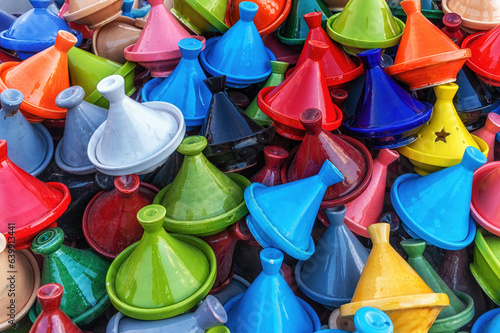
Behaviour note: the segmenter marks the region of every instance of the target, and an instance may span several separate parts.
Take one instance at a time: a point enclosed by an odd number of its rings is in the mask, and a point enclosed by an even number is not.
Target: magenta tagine
[[[399,158],[398,152],[394,150],[382,149],[374,161],[373,173],[369,184],[360,196],[346,204],[346,211],[345,224],[351,231],[358,235],[369,238],[367,227],[372,224],[379,222],[381,216],[384,208],[388,166]]]
[[[247,218],[248,227],[257,241],[264,247],[273,247],[278,248],[295,258],[301,260],[307,260],[315,252],[315,247],[311,232],[323,197],[328,187],[341,181],[345,178],[330,161],[326,160],[318,174],[310,177],[285,184],[269,187],[255,182],[245,189],[244,196],[250,214]]]
[[[460,163],[456,165],[433,173],[423,177],[416,174],[405,174],[397,178],[391,189],[391,198],[394,208],[404,224],[405,228],[412,237],[422,239],[435,246],[449,250],[459,250],[469,245],[474,239],[476,231],[476,226],[473,219],[469,216],[474,171],[486,162],[486,158],[482,152],[473,147],[467,147]]]
[[[82,226],[84,235],[87,242],[97,253],[109,259],[113,259],[126,248],[140,239],[143,233],[143,229],[137,221],[136,215],[140,209],[152,203],[154,198],[159,191],[159,189],[147,183],[142,183],[137,175],[120,176],[116,177],[114,181],[115,190],[107,191],[101,191],[90,201],[84,213]]]
[[[359,53],[358,56],[364,64],[366,69],[366,77],[364,87],[354,115],[345,122],[346,129],[356,138],[375,148],[394,148],[406,145],[416,140],[420,128],[430,119],[434,107],[426,102],[419,102],[395,82],[384,70],[381,65],[382,49],[375,49]]]
[[[295,154],[292,154],[290,161],[282,169],[282,178],[284,183],[301,179],[317,174],[325,160],[330,160],[345,178],[342,182],[328,187],[321,204],[321,208],[338,206],[351,201],[361,194],[368,185],[370,181],[373,169],[373,160],[367,148],[358,141],[347,136],[331,133],[321,128],[322,118],[321,112],[316,109],[308,109],[300,114],[300,120],[307,133]]]
[[[487,116],[486,121],[484,126],[476,131],[473,132],[473,134],[483,140],[487,144],[489,148],[488,152],[487,161],[490,162],[494,161],[494,151],[495,137],[500,131],[500,114],[495,113],[491,111]]]
[[[225,91],[226,80],[226,76],[219,76],[210,78],[203,80],[213,95],[210,103],[209,110],[201,130],[200,134],[207,138],[208,144],[203,153],[216,167],[225,172],[231,172],[244,169],[252,166],[256,164],[258,155],[262,150],[272,139],[274,132],[273,126],[261,126],[243,112],[244,111],[234,104]]]
[[[36,177],[40,175],[47,167],[52,158],[54,151],[53,140],[48,130],[41,124],[31,124],[19,110],[20,105],[23,101],[23,94],[19,91],[15,89],[6,89],[0,95],[1,104],[0,115],[0,140],[6,140],[9,145],[9,158],[18,166],[25,171]]]
[[[279,272],[284,258],[283,252],[274,248],[268,248],[259,252],[263,270],[247,290],[229,301],[224,306],[229,317],[226,325],[232,333],[244,333],[248,332],[257,333],[278,332],[297,333],[314,332],[320,329],[320,321],[313,309],[306,302],[295,296],[283,277]]]
[[[125,58],[129,61],[136,62],[151,71],[151,76],[156,77],[166,77],[173,71],[181,59],[181,53],[178,47],[178,43],[181,39],[188,38],[196,38],[205,45],[205,38],[201,36],[191,36],[167,9],[162,0],[148,0],[151,5],[151,9],[147,21],[137,42],[125,48],[124,52]]]
[[[239,4],[239,10],[240,18],[222,37],[214,37],[208,40],[206,49],[201,53],[200,58],[202,65],[207,72],[214,76],[226,75],[227,79],[227,85],[236,88],[243,88],[255,83],[263,81],[271,74],[271,68],[270,61],[275,61],[276,59],[273,53],[265,47],[261,37],[253,21],[258,9],[258,4],[248,1],[244,1]]]
[[[316,246],[316,250],[312,257],[305,261],[299,261],[295,268],[295,277],[300,289],[306,296],[330,309],[337,307],[350,302],[368,257],[368,252],[352,232],[348,230],[344,222],[346,210],[345,206],[326,209],[326,214],[330,222],[329,226]]]
[[[471,207],[471,215],[478,224],[498,237],[500,234],[500,193],[499,189],[500,181],[500,161],[495,161],[486,164],[475,171],[473,185]]]

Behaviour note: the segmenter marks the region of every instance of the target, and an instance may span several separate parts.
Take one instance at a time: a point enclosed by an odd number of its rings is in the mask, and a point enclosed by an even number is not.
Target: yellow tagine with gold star
[[[415,172],[423,176],[448,167],[458,164],[461,160],[465,150],[469,146],[475,147],[487,156],[489,149],[488,145],[480,138],[469,133],[459,117],[453,103],[453,99],[458,89],[458,85],[453,83],[449,83],[434,87],[436,97],[436,101],[431,119],[420,129],[417,140],[410,144],[398,149],[399,153],[407,157],[415,167]]]

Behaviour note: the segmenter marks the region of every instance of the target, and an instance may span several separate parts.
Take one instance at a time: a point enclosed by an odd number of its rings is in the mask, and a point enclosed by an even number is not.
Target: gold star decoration
[[[444,132],[444,126],[440,132],[435,132],[436,138],[435,137],[435,142],[441,141],[446,143],[446,137],[450,135],[452,133]]]

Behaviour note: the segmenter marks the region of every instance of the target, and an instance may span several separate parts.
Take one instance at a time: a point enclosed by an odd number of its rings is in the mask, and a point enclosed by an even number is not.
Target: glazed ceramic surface
[[[54,150],[52,137],[47,129],[41,124],[30,124],[21,112],[18,112],[19,108],[23,101],[23,95],[20,91],[13,89],[7,89],[0,94],[0,98],[2,107],[0,110],[0,139],[8,141],[9,145],[9,158],[18,166],[35,177],[40,175],[46,168],[52,158]]]
[[[63,311],[61,311],[59,307],[63,296],[63,289],[62,285],[55,283],[49,283],[40,287],[37,293],[38,300],[42,307],[42,311],[34,323],[30,330],[30,333],[82,333],[82,332]]]
[[[438,247],[450,250],[457,250],[465,247],[472,242],[476,228],[474,221],[469,217],[472,188],[472,176],[475,170],[486,162],[486,157],[477,148],[467,147],[460,163],[456,165],[423,177],[415,174],[406,174],[399,177],[391,188],[391,199],[395,209],[405,225],[405,229],[415,238],[421,238]],[[437,199],[440,203],[436,205]]]
[[[390,225],[385,223],[378,223],[369,226],[368,231],[373,242],[373,246],[355,291],[351,303],[340,306],[341,316],[352,318],[358,309],[364,306],[373,306],[385,312],[392,320],[395,332],[427,332],[441,310],[450,304],[447,294],[434,293],[418,275],[390,245],[389,241]]]
[[[15,249],[21,249],[28,248],[31,242],[39,232],[46,228],[56,225],[56,220],[64,213],[71,199],[68,188],[64,184],[53,182],[45,183],[32,176],[21,169],[9,160],[8,156],[7,143],[5,140],[0,140],[0,199],[1,204],[0,209],[2,213],[0,216],[0,231],[5,237],[9,238],[9,232],[13,233],[15,238]]]
[[[60,228],[51,228],[43,231],[36,237],[31,246],[33,252],[43,256],[43,266],[41,284],[57,283],[63,286],[64,290],[60,305],[61,310],[77,325],[82,326],[89,323],[103,313],[108,307],[110,303],[105,287],[105,275],[110,264],[92,251],[76,249],[63,245],[64,233]],[[42,311],[43,302],[38,302],[35,308],[30,311],[30,319],[34,320]]]
[[[264,247],[273,247],[278,248],[295,258],[301,260],[306,260],[315,252],[315,246],[311,234],[315,218],[327,187],[343,180],[343,176],[330,161],[326,160],[317,175],[293,182],[272,187],[267,187],[258,183],[254,183],[245,189],[244,198],[250,213],[247,217],[247,222],[251,232],[258,242]]]
[[[64,31],[60,31],[57,35],[56,40],[54,45],[40,52],[28,59],[20,63],[10,62],[0,64],[0,91],[10,88],[15,88],[23,93],[24,100],[20,107],[21,112],[32,122],[41,122],[44,118],[55,119],[60,119],[65,118],[66,110],[59,108],[55,103],[56,96],[63,90],[69,87],[69,79],[67,53],[75,44],[78,40],[71,33]]]
[[[310,108],[315,108],[320,110],[322,114],[322,128],[328,131],[332,131],[340,126],[342,119],[342,113],[339,107],[333,104],[329,94],[326,78],[321,65],[321,59],[328,50],[328,45],[319,41],[308,41],[309,51],[309,58],[284,81],[276,87],[266,87],[259,91],[258,98],[258,105],[261,110],[273,120],[273,124],[279,134],[289,139],[298,140],[302,140],[305,134],[305,130],[299,119],[301,113]]]
[[[455,81],[458,72],[465,62],[471,55],[471,49],[461,49],[440,30],[427,19],[423,15],[420,10],[420,0],[406,0],[401,2],[401,5],[408,16],[405,29],[393,65],[387,68],[387,73],[408,84],[412,90],[415,90]],[[421,45],[419,48],[414,45]]]
[[[216,272],[216,259],[212,250],[206,243],[195,237],[185,235],[169,234],[163,229],[163,220],[167,209],[160,205],[150,205],[141,209],[136,216],[144,229],[144,233],[140,241],[130,246],[116,257],[106,275],[106,289],[114,306],[122,313],[132,318],[144,320],[154,320],[170,318],[180,314],[194,307],[201,299],[207,295],[215,280]]]

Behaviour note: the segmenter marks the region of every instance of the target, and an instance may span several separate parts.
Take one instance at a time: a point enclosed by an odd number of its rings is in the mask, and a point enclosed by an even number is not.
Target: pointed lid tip
[[[54,46],[56,49],[63,53],[67,53],[77,42],[78,41],[76,37],[70,32],[68,31],[61,30],[57,32],[56,40]]]
[[[58,94],[55,101],[57,106],[63,109],[70,109],[80,104],[83,100],[85,96],[85,90],[80,86],[72,86],[65,89]]]
[[[263,150],[265,157],[268,157],[273,159],[284,160],[288,158],[289,154],[287,150],[281,147],[275,146],[265,146]]]
[[[333,207],[325,209],[325,212],[331,225],[337,225],[335,226],[343,225],[346,211],[346,205],[341,205],[343,206]]]
[[[31,244],[31,248],[34,253],[42,255],[45,255],[53,253],[58,250],[61,246],[64,240],[65,236],[64,232],[60,227],[50,228],[45,230],[38,234]]]
[[[0,98],[2,109],[6,114],[12,114],[18,110],[20,106],[23,101],[24,96],[23,95],[19,90],[13,89],[6,89],[0,94]]]
[[[203,81],[213,95],[214,94],[224,92],[226,87],[226,77],[227,76],[224,75],[220,76],[210,77],[208,78],[203,80]]]
[[[498,114],[494,112],[490,112],[487,117],[486,122],[484,127],[488,130],[493,132],[498,133],[500,130],[500,114]]]
[[[309,58],[314,61],[319,62],[323,57],[328,50],[329,48],[327,44],[323,42],[315,40],[310,40],[308,41],[309,51]]]
[[[460,15],[456,13],[448,13],[444,15],[442,21],[445,26],[451,28],[458,28],[462,23],[462,19]]]
[[[334,104],[335,104],[341,108],[342,108],[346,101],[348,97],[348,93],[346,90],[342,89],[334,89],[330,91],[330,95]]]
[[[280,269],[282,265],[284,259],[284,255],[282,251],[278,249],[274,248],[264,248],[260,253],[260,257],[264,273],[268,275],[274,275],[279,274]]]
[[[198,308],[196,311],[203,311],[203,307],[207,307],[210,311],[211,315],[213,315],[219,323],[223,324],[227,322],[228,316],[227,318],[227,313],[224,308],[222,304],[220,302],[216,297],[212,295],[208,295]],[[201,327],[205,329],[207,328],[203,327]]]
[[[315,108],[311,108],[304,111],[300,114],[299,119],[301,123],[305,129],[307,133],[314,135],[320,133],[322,128],[322,114],[320,110]]]
[[[375,48],[377,49],[372,49],[358,53],[357,55],[360,60],[361,60],[365,67],[365,69],[373,68],[381,65],[382,49],[380,48]]]
[[[392,322],[388,315],[381,310],[376,308],[370,307],[362,307],[355,313],[354,320],[354,324],[356,328],[359,333],[393,333],[394,327]]]
[[[153,7],[161,5],[164,5],[164,1],[162,0],[148,0],[148,1],[152,8]]]
[[[63,295],[64,290],[63,286],[57,283],[50,283],[40,286],[37,292],[37,297],[42,307],[43,311],[54,311],[58,309]]]
[[[329,186],[340,182],[344,180],[344,177],[340,171],[334,166],[332,162],[327,159],[323,164],[318,174],[318,175],[325,185]]]
[[[196,135],[198,136],[192,136],[184,138],[180,145],[177,147],[178,152],[184,155],[191,156],[200,154],[206,147],[208,143],[207,139],[203,136],[202,136]]]
[[[421,10],[421,0],[405,0],[400,2],[400,5],[406,14],[408,16],[409,16],[414,13],[422,11]]]
[[[323,12],[311,12],[304,15],[303,14],[304,21],[305,19],[307,26],[308,24],[309,29],[319,28],[321,25]]]
[[[272,73],[279,74],[285,74],[289,66],[289,63],[281,61],[272,61],[274,60],[270,61],[271,69]]]
[[[184,38],[179,41],[178,44],[179,49],[183,58],[190,59],[197,59],[203,47],[203,45],[201,41],[197,39],[191,38]]]
[[[139,210],[137,214],[137,219],[145,231],[154,231],[159,230],[163,228],[163,221],[166,214],[166,209],[164,206],[156,204],[153,204],[146,206]]]
[[[240,20],[247,22],[253,21],[254,18],[259,8],[257,4],[253,2],[248,1],[244,1],[239,4],[239,10]]]
[[[369,225],[367,228],[368,233],[371,239],[374,244],[387,243],[389,242],[390,230],[390,224],[386,223],[376,223]]]
[[[97,84],[97,88],[98,92],[102,94],[109,102],[117,102],[125,98],[125,85],[124,78],[120,75],[112,75],[103,79]]]
[[[426,247],[426,243],[424,240],[418,239],[408,239],[400,242],[400,245],[410,258],[413,258],[422,257]]]
[[[114,181],[114,185],[117,190],[121,193],[127,194],[136,192],[139,189],[140,185],[140,181],[139,177],[135,174],[130,174],[132,175],[127,175],[119,176],[115,177]]]
[[[462,166],[471,171],[475,170],[486,163],[487,159],[485,155],[478,149],[474,147],[469,146],[465,150],[461,163]]]

